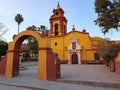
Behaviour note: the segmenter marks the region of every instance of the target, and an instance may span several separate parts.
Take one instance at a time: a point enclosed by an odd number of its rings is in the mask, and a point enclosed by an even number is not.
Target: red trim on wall
[[[47,56],[46,54],[47,58],[47,80],[54,80],[52,81],[56,80],[56,67],[55,69],[56,65],[55,67],[54,57],[51,55],[50,50],[47,50]]]
[[[81,60],[81,64],[87,64],[87,60]]]
[[[7,53],[1,61],[1,65],[0,69],[1,67],[0,74],[5,75],[6,69],[7,56]]]
[[[55,53],[52,52],[52,50],[47,50],[47,80],[53,80],[54,81],[58,78],[60,78],[60,64],[57,62],[58,58],[55,54]]]
[[[96,61],[94,60],[81,60],[81,64],[88,64],[88,61]],[[60,63],[63,64],[68,64],[68,60],[60,60]],[[100,62],[100,64],[105,64],[105,61],[103,60],[99,60]]]
[[[15,52],[19,53],[21,51],[17,50],[7,50],[7,52]]]
[[[38,48],[38,50],[53,50],[51,48],[41,47],[42,48]]]
[[[13,59],[13,66],[12,77],[17,76],[19,73],[19,60],[20,54],[18,52],[14,52]]]
[[[87,51],[96,51],[96,49],[84,49]]]
[[[1,73],[1,60],[0,62],[0,75]]]
[[[60,63],[63,64],[68,64],[68,60],[60,60]]]
[[[117,61],[115,62],[116,66],[116,73],[120,75],[120,61]]]

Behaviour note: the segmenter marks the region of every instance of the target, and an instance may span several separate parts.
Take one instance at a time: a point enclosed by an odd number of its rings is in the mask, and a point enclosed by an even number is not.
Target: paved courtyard
[[[45,81],[37,80],[37,63],[25,63],[23,65],[28,69],[24,70],[20,70],[20,72],[19,76],[12,78],[7,78],[3,76],[0,76],[0,90],[35,90],[120,90],[120,75],[115,74],[117,73],[111,72],[109,71],[109,67],[108,69],[105,65],[65,65],[61,65],[61,78],[54,82],[55,81]]]

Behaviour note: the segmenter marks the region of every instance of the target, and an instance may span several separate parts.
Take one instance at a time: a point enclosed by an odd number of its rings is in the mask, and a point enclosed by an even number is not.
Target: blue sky
[[[86,29],[86,31],[90,33],[88,34],[93,37],[96,36],[103,37],[103,38],[107,37],[111,39],[112,40],[119,40],[120,38],[119,32],[117,32],[114,30],[105,35],[101,32],[100,28],[96,25],[95,25],[94,21],[97,17],[97,14],[95,13],[94,6],[94,0],[57,0],[11,0],[0,0],[0,22],[4,24],[8,28],[10,29],[8,31],[5,35],[4,33],[3,39],[4,37],[7,41],[8,42],[12,41],[12,38],[14,34],[17,34],[17,24],[14,19],[15,15],[19,13],[23,15],[24,19],[24,23],[23,21],[20,25],[20,32],[26,29],[26,27],[33,25],[37,26],[44,25],[48,27],[48,30],[50,26],[49,23],[49,19],[52,14],[53,9],[57,6],[57,2],[59,1],[60,5],[65,12],[65,17],[66,17],[68,21],[67,26],[67,31],[70,32],[72,28],[73,24],[75,26],[76,30],[81,31],[84,29]]]

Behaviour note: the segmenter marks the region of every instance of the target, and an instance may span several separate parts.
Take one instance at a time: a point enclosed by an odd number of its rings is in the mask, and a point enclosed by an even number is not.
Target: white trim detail
[[[78,58],[78,64],[81,64],[81,50],[80,52],[81,48],[81,47],[78,43],[78,39],[76,38],[71,38],[70,41],[71,42],[69,46],[68,47],[68,64],[72,64],[72,54],[75,53],[77,54]],[[76,43],[76,48],[74,50],[72,44],[72,43]]]

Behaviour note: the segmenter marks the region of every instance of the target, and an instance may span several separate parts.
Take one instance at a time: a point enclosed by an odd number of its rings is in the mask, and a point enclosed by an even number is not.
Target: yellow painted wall
[[[120,51],[116,59],[116,61],[120,61]]]
[[[63,59],[64,54],[63,56],[64,53],[63,51],[64,43],[63,42],[64,38],[62,37],[57,37],[55,38],[51,38],[51,47],[54,53],[57,53],[59,58],[63,60],[64,58]],[[57,45],[54,44],[57,43]]]
[[[47,53],[46,55],[46,49],[43,48],[48,48],[51,46],[49,45],[50,41],[49,38],[42,38],[39,33],[35,32],[36,31],[27,30],[25,31],[24,31],[19,34],[14,38],[13,42],[10,42],[8,47],[8,51],[9,51],[7,54],[7,58],[6,69],[5,76],[10,77],[14,76],[13,75],[12,71],[13,73],[13,63],[15,52],[14,54],[16,43],[17,41],[21,40],[21,37],[25,37],[26,35],[29,36],[33,36],[38,42],[38,57],[39,55],[38,62],[38,79],[42,80],[46,80],[47,79],[47,75],[46,66],[47,68],[46,62],[47,58],[46,60],[47,55],[46,57]]]
[[[70,43],[70,39],[74,38],[78,38],[78,43],[81,47],[82,48],[81,53],[81,59],[84,60],[94,60],[94,53],[97,52],[93,50],[87,51],[85,50],[91,49],[91,44],[93,44],[93,43],[90,39],[89,34],[85,34],[81,32],[76,31],[72,31],[66,35],[62,37],[57,37],[51,38],[51,47],[54,52],[58,54],[59,58],[62,60],[68,60],[68,46],[69,46],[71,42]],[[55,43],[57,43],[56,47],[55,44]]]
[[[86,56],[86,60],[94,60],[94,53],[97,51],[93,51],[89,50],[90,51],[86,51],[86,55],[84,56]]]
[[[46,75],[47,77],[46,70],[46,65],[47,67],[46,62],[47,64],[46,59],[46,51],[44,50],[39,50],[38,53],[38,57],[39,55],[38,60],[38,80],[46,80],[47,79]]]

